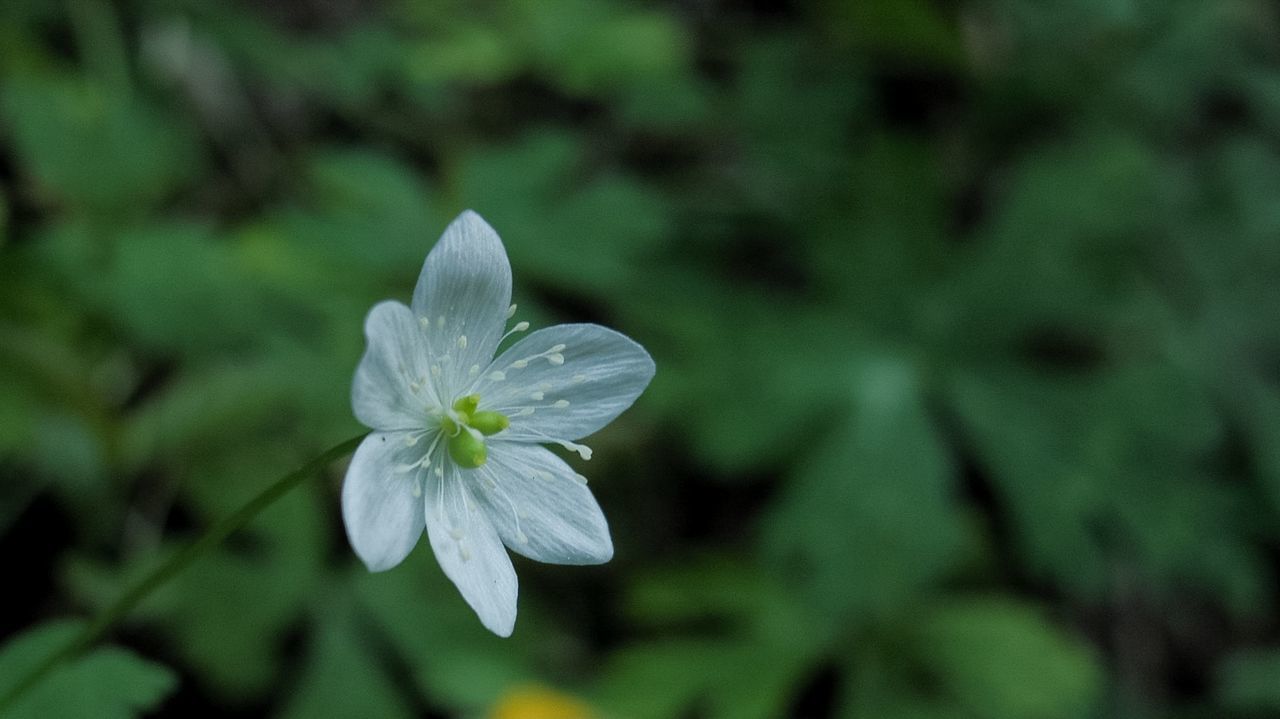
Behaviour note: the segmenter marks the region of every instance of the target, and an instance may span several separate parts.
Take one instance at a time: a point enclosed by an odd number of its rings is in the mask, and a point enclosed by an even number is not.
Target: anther
[[[560,399],[553,403],[552,407],[560,409],[566,408],[570,405],[569,401],[564,399]]]
[[[535,391],[530,394],[530,398],[536,401],[540,401],[544,399],[544,393],[541,391]]]
[[[466,335],[460,335],[457,340],[457,345],[459,349],[465,349],[468,343]]]
[[[511,304],[508,309],[506,315],[506,319],[510,319],[516,312],[517,308],[517,304]]]
[[[500,371],[494,371],[489,374],[488,377],[491,381],[501,381],[505,380],[506,376],[504,372]]]
[[[528,361],[524,359],[520,359],[522,360],[517,360],[512,363],[511,367],[519,369],[522,369],[528,366]]]
[[[469,375],[474,377],[478,374],[480,370],[480,366],[477,364],[473,364],[469,370]]]
[[[558,353],[554,353],[547,356],[547,360],[548,360],[550,364],[559,366],[564,364],[565,359],[563,355]]]
[[[420,326],[424,329],[428,329],[430,326],[430,320],[428,316],[423,316],[419,318],[419,322]]]

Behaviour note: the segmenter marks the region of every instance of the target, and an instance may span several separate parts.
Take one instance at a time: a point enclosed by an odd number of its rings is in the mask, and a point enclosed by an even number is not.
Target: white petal
[[[499,437],[504,440],[545,441],[549,438],[572,440],[586,436],[606,425],[631,405],[652,379],[655,369],[653,361],[641,346],[620,333],[593,324],[565,324],[533,332],[503,353],[483,374],[475,389],[482,397],[482,408],[501,411],[510,418],[511,426]],[[493,379],[495,371],[501,374],[500,380]]]
[[[473,471],[459,468],[447,461],[444,477],[429,483],[425,504],[428,537],[440,566],[478,616],[486,628],[500,636],[510,636],[516,618],[517,580],[510,559],[495,530],[465,484],[468,479],[465,475]]]
[[[423,429],[427,404],[433,404],[434,390],[430,384],[420,384],[428,374],[427,348],[421,329],[409,308],[399,302],[385,301],[373,307],[366,318],[365,329],[368,347],[357,368],[352,389],[352,405],[355,416],[363,424],[378,431]]]
[[[416,544],[424,528],[423,508],[420,485],[423,470],[405,472],[402,468],[417,461],[426,449],[420,444],[408,446],[406,432],[375,432],[365,438],[355,452],[347,471],[342,490],[342,513],[348,537],[355,552],[371,571],[383,571],[398,565]]]
[[[426,319],[429,346],[444,378],[441,386],[460,389],[469,379],[469,369],[476,364],[482,370],[491,359],[503,334],[511,297],[511,270],[503,245],[496,233],[477,213],[467,210],[452,222],[427,257],[414,292],[412,307],[415,314]],[[445,397],[445,401],[450,404],[455,397]]]
[[[475,494],[485,506],[504,543],[515,552],[542,562],[579,565],[605,563],[613,557],[613,547],[604,515],[585,483],[563,460],[541,446],[514,442],[490,441],[488,462],[477,470],[482,476]]]

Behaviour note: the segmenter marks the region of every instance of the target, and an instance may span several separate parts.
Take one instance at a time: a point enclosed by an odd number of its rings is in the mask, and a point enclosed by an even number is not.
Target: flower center
[[[464,468],[477,468],[484,464],[487,459],[487,452],[484,441],[484,437],[493,435],[509,427],[509,419],[499,412],[478,410],[480,395],[472,394],[460,398],[454,402],[451,412],[440,419],[440,425],[447,439],[448,452],[455,463]]]

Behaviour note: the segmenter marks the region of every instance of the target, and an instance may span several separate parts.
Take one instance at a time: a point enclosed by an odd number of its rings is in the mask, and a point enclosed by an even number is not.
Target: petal
[[[436,479],[429,485],[425,502],[428,537],[440,566],[478,616],[486,628],[500,636],[510,636],[516,616],[517,580],[510,559],[495,530],[465,484],[466,479],[462,474],[473,471],[460,469],[451,462],[445,462],[444,476]]]
[[[342,490],[342,515],[351,546],[370,571],[383,571],[398,565],[415,546],[424,528],[421,482],[421,470],[407,472],[402,468],[416,462],[423,452],[422,446],[408,446],[406,432],[376,432],[367,436],[358,447],[348,467]]]
[[[503,542],[514,551],[537,561],[559,564],[583,565],[604,563],[612,558],[613,548],[606,520],[598,504],[581,477],[562,460],[547,449],[534,444],[490,441],[488,462],[477,470],[482,475],[475,495],[484,505]]]
[[[444,378],[443,387],[461,387],[474,366],[476,373],[488,365],[503,334],[511,297],[511,270],[503,245],[496,233],[477,213],[467,210],[452,222],[427,257],[414,292],[412,307],[417,316],[425,318],[429,346]],[[450,403],[456,397],[445,397]]]
[[[504,440],[546,441],[550,438],[572,440],[586,436],[606,425],[631,405],[649,383],[655,372],[653,360],[641,346],[620,333],[593,324],[566,324],[533,332],[503,353],[482,375],[474,390],[480,394],[482,408],[497,410],[507,415],[511,422],[510,428],[498,437]]]
[[[430,385],[421,381],[427,376],[428,355],[425,340],[419,324],[408,307],[398,302],[386,301],[375,306],[368,314],[365,324],[367,348],[356,370],[352,390],[352,407],[357,420],[370,428],[387,431],[421,429],[425,421],[427,404],[439,404]]]

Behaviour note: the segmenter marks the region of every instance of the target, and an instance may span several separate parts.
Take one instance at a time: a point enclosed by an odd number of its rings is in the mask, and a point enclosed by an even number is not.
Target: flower
[[[507,690],[490,710],[489,719],[592,719],[598,716],[587,703],[576,697],[558,690],[536,685],[523,685]]]
[[[355,374],[351,396],[355,418],[373,430],[354,453],[342,489],[343,519],[352,548],[371,571],[385,571],[402,562],[425,530],[440,566],[489,630],[509,637],[516,617],[517,579],[505,546],[527,557],[548,563],[585,565],[607,562],[614,553],[607,523],[584,478],[542,444],[555,443],[590,459],[590,448],[575,442],[605,426],[633,403],[650,381],[656,368],[643,347],[617,332],[593,324],[566,324],[531,332],[494,358],[501,341],[530,327],[523,321],[504,331],[512,315],[510,266],[498,234],[478,215],[467,210],[450,224],[424,263],[410,306],[389,300],[374,306],[364,323],[368,346]]]

